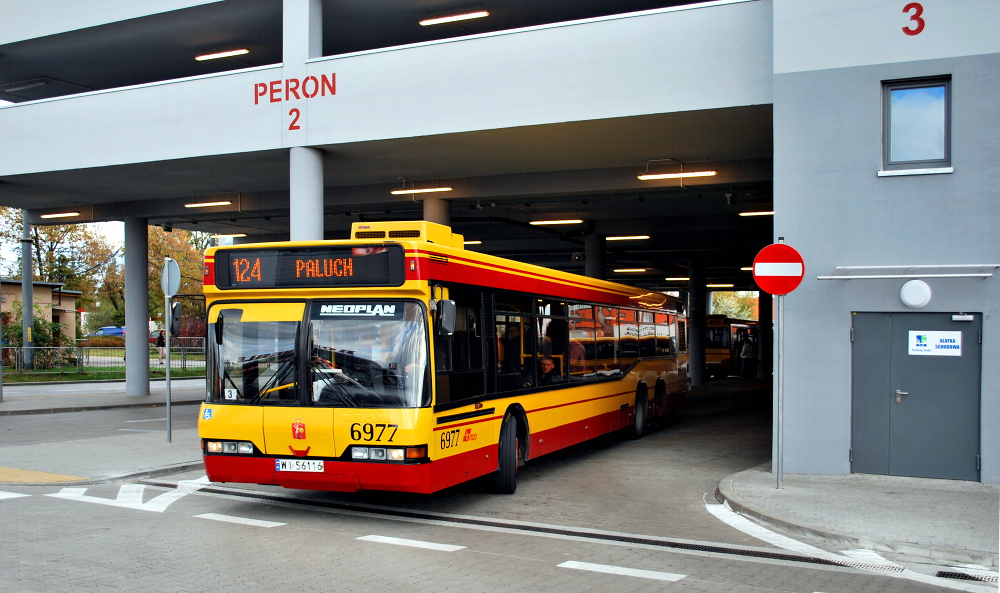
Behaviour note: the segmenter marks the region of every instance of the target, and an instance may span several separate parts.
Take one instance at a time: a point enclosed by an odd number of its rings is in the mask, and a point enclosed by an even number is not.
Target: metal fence
[[[125,373],[125,346],[90,346],[88,340],[81,340],[74,346],[50,347],[33,347],[33,369],[25,369],[24,347],[3,347],[0,351],[0,355],[5,371],[60,374],[73,373]],[[183,371],[191,370],[196,371],[205,369],[205,349],[204,338],[173,338],[171,342],[170,355],[170,368]],[[149,363],[152,371],[165,368],[166,360],[166,352],[161,359],[159,349],[151,343],[148,348]]]

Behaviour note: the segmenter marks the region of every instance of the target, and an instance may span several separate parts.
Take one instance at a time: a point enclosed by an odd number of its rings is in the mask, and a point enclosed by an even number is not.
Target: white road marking
[[[560,567],[610,574],[628,576],[674,582],[684,578],[686,575],[621,567],[618,566],[595,564],[583,562],[568,561],[557,565]]]
[[[154,430],[132,429],[118,429],[121,431],[133,432],[152,433],[156,433],[161,432],[163,431],[155,430]]]
[[[146,419],[138,420],[128,420],[124,422],[128,423],[154,422],[165,421],[168,419],[165,417],[163,418]]]
[[[87,488],[63,488],[57,493],[45,495],[50,497],[133,509],[163,513],[169,505],[176,501],[208,484],[207,477],[203,476],[197,480],[190,480],[180,481],[177,488],[160,495],[146,502],[142,502],[145,486],[140,484],[125,484],[120,489],[117,497],[115,500],[85,495]]]
[[[705,505],[707,510],[722,521],[747,534],[781,548],[824,559],[846,564],[856,562],[856,558],[836,554],[822,550],[771,531],[739,515],[730,509],[729,504],[709,504],[706,498]],[[891,575],[910,580],[947,588],[975,593],[992,593],[996,592],[996,587],[986,587],[923,574],[905,568]],[[894,566],[893,564],[883,559],[879,564]]]
[[[24,497],[30,497],[31,495],[17,493],[7,492],[0,491],[0,500],[17,498]]]
[[[464,549],[464,546],[460,546],[421,541],[374,535],[369,535],[355,538],[359,540],[390,544],[395,545],[419,548],[451,552]]]
[[[287,525],[284,523],[268,521],[239,517],[225,515],[213,513],[207,513],[205,514],[195,515],[195,517],[204,519],[259,527],[270,528]]]

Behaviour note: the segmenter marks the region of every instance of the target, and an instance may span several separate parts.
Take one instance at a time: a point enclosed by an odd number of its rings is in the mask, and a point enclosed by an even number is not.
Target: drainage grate
[[[944,578],[974,581],[996,584],[998,583],[998,576],[980,576],[963,573],[944,571],[938,571],[935,576]]]

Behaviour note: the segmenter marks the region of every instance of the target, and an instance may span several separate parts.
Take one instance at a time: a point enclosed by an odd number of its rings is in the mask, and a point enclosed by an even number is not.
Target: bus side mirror
[[[214,338],[217,345],[221,346],[223,342],[223,316],[221,311],[218,316],[217,320],[215,324]]]
[[[442,300],[437,303],[437,335],[448,336],[454,334],[457,318],[457,308],[454,300]]]
[[[172,304],[171,309],[169,330],[170,336],[175,338],[179,336],[181,320],[182,303],[178,301],[173,303]]]

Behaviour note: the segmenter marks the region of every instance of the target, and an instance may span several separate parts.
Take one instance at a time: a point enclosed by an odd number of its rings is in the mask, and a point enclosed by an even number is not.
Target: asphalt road
[[[532,461],[522,470],[515,495],[495,495],[477,481],[430,496],[377,493],[343,494],[286,490],[277,487],[201,484],[199,471],[147,480],[66,488],[59,486],[0,486],[0,591],[32,591],[394,591],[690,591],[839,593],[877,591],[940,591],[945,589],[873,572],[825,564],[768,544],[717,519],[712,493],[723,477],[769,460],[771,420],[765,411],[736,402],[692,410],[682,422],[636,441],[606,438]],[[12,417],[0,424],[0,458],[5,447],[60,442],[71,448],[74,441],[164,429],[165,412],[161,407]],[[180,436],[193,438],[197,406],[174,407],[173,423]]]

